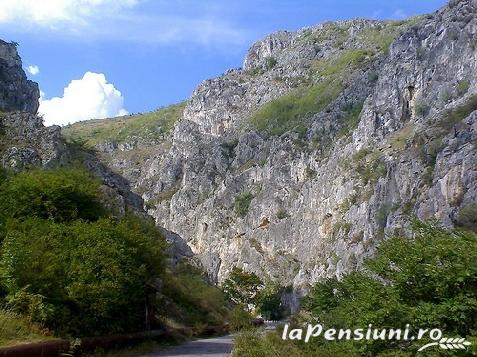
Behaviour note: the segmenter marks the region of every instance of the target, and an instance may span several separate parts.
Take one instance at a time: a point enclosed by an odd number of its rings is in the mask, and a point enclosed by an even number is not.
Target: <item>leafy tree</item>
[[[283,307],[281,303],[281,298],[284,288],[273,282],[267,282],[264,287],[260,292],[258,298],[257,307],[258,311],[264,318],[274,320],[278,320],[282,318],[284,312]]]
[[[157,277],[163,270],[163,258],[164,242],[153,224],[136,217],[127,217],[119,221],[102,218],[95,222],[75,221],[71,223],[59,223],[33,218],[12,223],[3,242],[0,263],[1,282],[9,294],[7,298],[12,307],[25,307],[25,296],[37,296],[51,313],[37,315],[42,317],[41,322],[60,331],[79,334],[101,333],[128,330],[140,328],[143,320],[143,307],[145,295],[145,285],[150,278]],[[29,299],[26,305],[31,306]]]
[[[94,178],[86,171],[79,169],[35,170],[21,173],[4,182],[0,187],[0,220],[4,222],[9,218],[20,219],[31,217],[52,220],[56,222],[65,222],[77,219],[93,221],[104,215],[100,202],[101,193],[99,180]]]
[[[223,285],[223,289],[227,297],[235,303],[247,306],[252,305],[254,306],[258,304],[259,291],[263,288],[264,284],[256,274],[246,272],[239,268],[234,267],[230,275]]]

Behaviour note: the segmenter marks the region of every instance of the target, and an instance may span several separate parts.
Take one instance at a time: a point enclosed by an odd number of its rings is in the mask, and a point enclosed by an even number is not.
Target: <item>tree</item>
[[[247,307],[255,307],[258,302],[258,296],[259,292],[264,286],[263,282],[260,279],[255,273],[248,273],[239,268],[234,267],[228,278],[224,281],[223,288],[224,292],[229,299],[238,304],[244,305]]]

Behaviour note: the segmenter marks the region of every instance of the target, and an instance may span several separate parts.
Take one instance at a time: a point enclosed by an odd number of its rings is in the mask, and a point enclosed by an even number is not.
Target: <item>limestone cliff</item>
[[[145,201],[148,211],[160,225],[182,237],[202,261],[212,280],[221,282],[235,265],[304,291],[315,281],[359,268],[366,257],[371,255],[381,240],[395,233],[407,234],[410,218],[437,219],[447,226],[456,224],[461,209],[475,206],[477,197],[477,0],[453,0],[437,13],[400,22],[357,20],[327,23],[297,31],[273,33],[252,46],[241,69],[230,70],[221,77],[203,82],[194,92],[172,128],[153,138],[148,130],[117,138],[121,131],[112,131],[100,140],[84,134],[92,123],[80,123],[64,129],[68,137],[86,137],[109,167],[125,176]],[[128,118],[100,122],[106,127]]]
[[[17,51],[17,45],[14,43],[10,43],[0,40],[0,112],[17,111],[36,113],[38,109],[39,90],[37,84],[28,80],[22,68],[22,63]]]

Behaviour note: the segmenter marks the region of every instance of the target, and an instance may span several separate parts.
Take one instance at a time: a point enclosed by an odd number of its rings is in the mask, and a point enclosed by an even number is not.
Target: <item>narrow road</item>
[[[184,357],[229,357],[233,348],[233,337],[229,335],[229,336],[198,340],[192,341],[182,345],[165,348],[143,356],[144,357],[161,357],[165,356]]]

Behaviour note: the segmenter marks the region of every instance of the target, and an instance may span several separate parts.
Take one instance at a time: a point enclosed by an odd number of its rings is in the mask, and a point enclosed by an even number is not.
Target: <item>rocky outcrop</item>
[[[194,92],[171,138],[156,143],[159,155],[148,154],[132,176],[132,161],[115,161],[115,148],[103,157],[105,163],[119,172],[126,172],[136,191],[142,194],[149,212],[160,225],[182,237],[201,260],[211,279],[220,283],[235,265],[294,288],[301,294],[315,281],[360,268],[364,259],[373,254],[380,241],[393,234],[407,234],[410,218],[437,219],[447,226],[453,226],[461,209],[477,202],[477,126],[477,0],[453,1],[437,13],[403,22],[386,22],[359,20],[328,23],[294,32],[278,32],[253,45],[246,57],[243,69],[229,71],[221,77],[203,82]],[[281,122],[283,113],[290,114]]]
[[[0,112],[23,111],[23,112],[36,113],[39,106],[38,100],[40,96],[38,85],[33,82],[28,80],[22,68],[22,63],[17,51],[17,45],[14,43],[10,43],[0,40]]]

